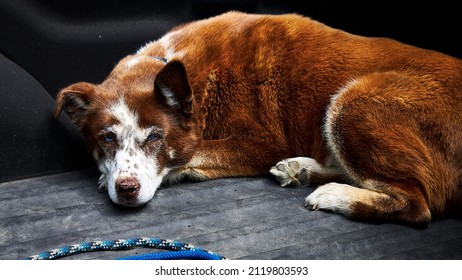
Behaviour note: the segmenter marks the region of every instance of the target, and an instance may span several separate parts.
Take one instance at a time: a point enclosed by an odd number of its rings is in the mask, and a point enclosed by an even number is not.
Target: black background
[[[251,0],[183,0],[151,1],[104,1],[10,0],[0,0],[0,50],[8,58],[18,64],[35,77],[53,97],[60,88],[78,81],[101,82],[113,67],[117,61],[126,55],[134,52],[145,43],[156,39],[178,24],[219,14],[231,10],[237,10],[254,13],[299,13],[334,27],[356,34],[368,36],[390,37],[406,43],[443,52],[447,54],[462,58],[462,1],[420,1],[416,2],[394,1],[349,1]]]

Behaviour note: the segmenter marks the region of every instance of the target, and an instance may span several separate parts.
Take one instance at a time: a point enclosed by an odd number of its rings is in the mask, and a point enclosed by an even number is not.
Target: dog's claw
[[[319,205],[317,203],[312,205],[308,202],[305,202],[304,206],[306,207],[304,208],[309,208],[311,210],[319,210]]]

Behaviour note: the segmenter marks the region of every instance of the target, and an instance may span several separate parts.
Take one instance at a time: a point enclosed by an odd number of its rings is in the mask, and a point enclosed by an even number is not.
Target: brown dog
[[[435,216],[460,209],[462,169],[462,61],[443,54],[406,45],[389,39],[355,36],[298,15],[267,16],[232,12],[179,27],[122,60],[102,84],[77,83],[62,90],[57,97],[56,116],[64,109],[86,138],[89,147],[101,170],[100,187],[106,189],[114,203],[137,206],[148,202],[161,182],[171,183],[186,177],[198,180],[235,176],[255,176],[267,174],[270,169],[283,186],[291,184],[322,185],[307,197],[306,205],[314,209],[332,210],[358,219],[426,224]]]

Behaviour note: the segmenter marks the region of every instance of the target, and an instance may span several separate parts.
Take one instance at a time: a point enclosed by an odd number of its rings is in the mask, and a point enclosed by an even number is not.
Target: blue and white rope
[[[123,239],[87,242],[83,243],[59,248],[28,257],[25,259],[32,260],[51,260],[86,252],[113,250],[123,250],[132,249],[136,247],[142,247],[175,251],[177,252],[165,252],[145,254],[144,255],[122,258],[120,259],[203,259],[211,259],[220,260],[225,258],[212,252],[197,248],[190,244],[183,243],[178,241],[160,239],[156,238],[135,238],[133,239]]]

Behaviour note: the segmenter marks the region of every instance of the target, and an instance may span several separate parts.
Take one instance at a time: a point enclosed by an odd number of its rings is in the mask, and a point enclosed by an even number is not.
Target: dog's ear
[[[67,113],[72,122],[80,128],[82,124],[84,119],[85,113],[89,105],[91,98],[95,91],[95,85],[89,83],[81,82],[69,86],[63,89],[58,93],[56,101],[55,110],[55,117],[58,118],[63,110]]]
[[[174,60],[167,63],[161,71],[157,75],[155,79],[155,92],[156,98],[159,98],[164,101],[167,105],[176,109],[186,117],[190,117],[193,111],[192,102],[192,90],[188,80],[186,70],[182,62]]]

